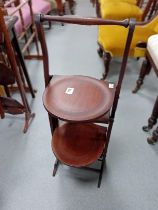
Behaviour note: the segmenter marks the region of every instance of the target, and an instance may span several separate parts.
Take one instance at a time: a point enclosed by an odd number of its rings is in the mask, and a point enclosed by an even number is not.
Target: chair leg
[[[23,72],[29,88],[30,92],[32,96],[32,98],[36,98],[35,97],[34,89],[33,89],[31,81],[27,70],[26,65],[24,61],[23,56],[20,49],[16,36],[15,31],[13,31],[14,37],[12,41],[13,44],[17,52],[18,56],[17,56],[19,60],[19,62],[22,67]]]
[[[143,83],[145,76],[150,73],[151,67],[151,65],[148,59],[147,59],[143,61],[139,76],[138,80],[136,81],[136,85],[132,92],[132,93],[136,93],[140,88]]]
[[[103,51],[101,47],[99,47],[97,51],[100,58],[104,57],[103,56]]]
[[[56,159],[53,170],[53,175],[52,173],[53,177],[57,174],[56,173],[59,165],[59,161],[60,160]]]
[[[152,136],[147,138],[147,142],[150,144],[153,144],[157,142],[158,140],[158,127],[153,131]]]
[[[68,1],[70,13],[73,15],[74,13],[74,5],[77,3],[73,0],[66,0]]]
[[[2,106],[0,102],[0,116],[2,120],[5,116],[5,114]]]
[[[96,0],[96,13],[97,17],[101,18],[99,17],[101,17],[100,9],[100,5],[99,0]]]
[[[50,21],[48,21],[48,29],[51,29],[52,25],[52,22]]]
[[[158,96],[157,96],[153,109],[151,116],[148,120],[148,125],[147,126],[143,126],[143,128],[142,129],[147,132],[151,129],[152,129],[155,124],[156,124],[158,117]]]
[[[105,70],[105,71],[102,76],[103,76],[102,79],[105,80],[109,72],[109,67],[111,59],[111,55],[110,54],[105,52],[103,55],[104,64]]]
[[[58,15],[63,16],[64,14],[64,8],[63,4],[61,0],[56,0],[58,12]]]

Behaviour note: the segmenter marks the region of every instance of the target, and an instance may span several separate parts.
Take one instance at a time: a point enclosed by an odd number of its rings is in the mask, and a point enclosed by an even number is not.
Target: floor
[[[147,77],[141,90],[136,94],[132,94],[131,91],[135,84],[141,63],[141,60],[137,61],[132,59],[129,59],[126,73],[122,89],[107,156],[106,168],[104,172],[101,188],[97,189],[97,179],[98,177],[96,173],[82,170],[73,169],[66,166],[60,166],[55,177],[52,177],[52,169],[55,158],[51,150],[51,136],[49,127],[47,114],[42,104],[42,95],[44,88],[43,69],[42,62],[36,61],[31,61],[27,62],[28,69],[34,86],[38,91],[34,100],[28,94],[28,98],[32,108],[36,115],[27,133],[23,135],[22,131],[24,123],[23,116],[8,116],[0,122],[0,210],[106,210],[158,210],[158,187],[157,183],[158,171],[158,165],[156,161],[158,157],[158,144],[153,146],[149,145],[146,141],[148,134],[144,133],[141,128],[146,124],[157,94],[157,79],[153,72]],[[46,35],[49,51],[51,72],[55,74],[76,74],[87,75],[100,78],[103,70],[103,65],[102,61],[97,54],[97,27],[78,26],[54,24],[51,30],[46,30]],[[89,1],[81,0],[77,0],[76,14],[84,16],[95,16],[95,11]],[[117,69],[120,63],[120,59],[115,59],[112,61],[110,74],[108,79],[115,82],[117,75]]]

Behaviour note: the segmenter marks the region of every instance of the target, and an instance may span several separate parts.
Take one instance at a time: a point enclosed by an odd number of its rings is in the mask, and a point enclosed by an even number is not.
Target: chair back
[[[151,19],[143,22],[137,22],[138,27],[140,27],[140,26],[144,28],[144,30],[153,31],[155,31],[155,33],[158,33],[158,11]]]
[[[155,14],[156,8],[157,0],[151,0],[145,1],[146,0],[142,1],[141,8],[143,9],[142,20],[143,22],[145,19],[149,19]]]

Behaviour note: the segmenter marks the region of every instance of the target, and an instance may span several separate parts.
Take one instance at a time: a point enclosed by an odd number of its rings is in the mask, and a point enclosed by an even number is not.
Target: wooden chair
[[[155,124],[157,123],[158,115],[158,96],[157,96],[152,112],[152,113],[149,119],[148,120],[148,124],[147,126],[143,126],[143,130],[146,132],[147,132],[152,129]],[[147,142],[150,144],[153,144],[157,142],[158,138],[158,127],[154,130],[153,131],[151,136],[147,138]]]
[[[82,168],[86,167],[97,160],[101,161],[100,169],[88,168],[99,172],[98,188],[101,184],[101,183],[105,160],[111,133],[115,116],[115,112],[117,107],[121,86],[125,71],[131,42],[135,24],[133,20],[116,21],[112,20],[106,20],[94,18],[83,18],[67,16],[48,16],[40,15],[36,17],[36,24],[40,42],[41,44],[43,55],[44,74],[45,84],[45,89],[43,97],[43,102],[49,116],[50,126],[52,134],[52,149],[56,157],[56,160],[53,171],[53,176],[55,176],[59,163],[62,163],[73,167]],[[116,85],[107,81],[98,80],[94,78],[85,76],[57,76],[49,74],[49,59],[43,27],[41,23],[48,20],[51,21],[56,21],[65,23],[85,25],[120,25],[120,27],[128,27],[127,41],[125,43],[123,56],[118,79]],[[65,123],[60,126],[59,120],[63,121]],[[96,122],[104,124],[104,126],[97,125]]]
[[[5,118],[5,113],[8,113],[13,115],[20,114],[25,114],[25,123],[23,131],[25,133],[27,130],[29,126],[30,122],[35,115],[36,114],[32,113],[26,96],[25,87],[22,75],[24,75],[26,79],[28,85],[30,89],[31,94],[33,98],[35,97],[31,83],[23,58],[16,36],[15,32],[13,28],[17,20],[17,17],[8,17],[4,18],[2,10],[0,10],[0,35],[2,38],[0,41],[0,85],[3,85],[6,92],[6,96],[4,95],[0,96],[0,112],[1,118]],[[8,85],[13,85],[16,81],[21,98],[21,102],[20,102],[12,97],[11,96],[9,92]]]
[[[142,64],[142,66],[140,72],[139,77],[136,83],[136,87],[134,88],[133,93],[135,93],[139,90],[143,83],[145,76],[150,73],[151,69],[153,69],[157,77],[158,77],[158,46],[158,34],[150,36],[147,42],[146,53],[146,57]],[[147,132],[152,129],[155,124],[156,124],[158,117],[158,97],[157,97],[154,105],[152,113],[149,119],[148,120],[148,124],[147,126],[143,126],[143,130]],[[148,143],[150,144],[154,144],[158,139],[158,127],[153,131],[151,136],[147,138]]]
[[[137,2],[132,0],[122,0],[118,1],[114,0],[111,1],[107,0],[99,0],[101,1],[97,2],[97,15],[98,15],[103,18],[108,19],[112,19],[121,20],[127,18],[135,18],[139,21],[144,21],[149,15],[150,19],[152,15],[153,14],[156,7],[157,0],[140,1],[138,0]]]
[[[4,2],[7,2],[3,4],[3,8],[5,16],[6,15],[13,16],[17,16],[18,18],[18,20],[15,25],[15,31],[19,41],[21,41],[22,45],[22,53],[24,54],[26,59],[31,59],[33,58],[40,59],[40,54],[38,44],[38,39],[35,26],[34,21],[32,6],[32,0],[22,0],[24,1],[18,0],[11,0],[7,1]],[[36,53],[34,54],[30,53],[30,47],[31,43],[35,43],[36,49]],[[24,45],[23,43],[22,39],[23,41],[24,39]]]
[[[66,15],[67,13],[66,9],[66,5],[68,5],[68,9],[72,15],[73,13],[74,15],[74,7],[76,3],[74,0],[56,0],[56,2],[58,10],[58,14],[61,15]]]
[[[144,81],[145,76],[149,74],[152,68],[153,68],[154,71],[157,77],[158,77],[158,46],[158,34],[156,34],[151,36],[150,36],[147,42],[146,52],[146,56],[144,61],[143,62],[140,70],[139,77],[136,83],[136,87],[134,88],[133,93],[136,93],[141,87]]]
[[[110,68],[109,68],[111,60],[114,57],[122,57],[124,49],[124,44],[126,40],[126,37],[128,30],[127,28],[123,28],[118,26],[99,26],[98,37],[98,42],[99,46],[98,53],[101,58],[103,58],[105,69],[105,71],[103,75],[104,80],[107,76],[109,72]],[[145,22],[139,22],[136,26],[136,28],[133,37],[129,55],[130,57],[137,58],[143,57],[145,56],[146,48],[146,44],[145,44],[150,36],[158,33],[158,15],[157,13],[154,17],[149,20]]]

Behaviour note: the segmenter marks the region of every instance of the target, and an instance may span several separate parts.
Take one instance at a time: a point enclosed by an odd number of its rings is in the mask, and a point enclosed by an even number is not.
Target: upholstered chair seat
[[[123,47],[126,40],[128,30],[127,29],[115,26],[100,26],[99,29],[99,36],[98,40],[99,44],[104,48],[102,49],[106,49],[106,52],[109,52],[112,57],[115,56],[117,57],[122,56],[124,48]],[[151,35],[157,33],[151,28],[144,28],[138,27],[136,26],[135,32],[133,38],[130,50],[130,56],[139,57],[144,57],[145,53],[145,49],[140,48],[136,47],[136,45],[139,41],[143,42],[147,42],[148,37]]]
[[[52,10],[52,6],[51,1],[47,0],[32,0],[32,5],[33,13],[36,14],[42,13],[43,14],[47,14]]]
[[[52,7],[50,1],[46,0],[32,0],[32,9],[34,14],[40,14],[38,13],[47,14],[52,10]],[[24,27],[26,27],[32,23],[32,21],[30,11],[28,4],[24,5],[21,9],[24,22]],[[22,32],[23,30],[23,27],[21,23],[21,20],[19,11],[18,10],[15,14],[18,18],[18,20],[16,24],[15,25],[15,30],[18,37]],[[15,7],[8,7],[7,10],[8,15],[12,14],[15,10]],[[22,3],[23,1],[24,0],[19,1]]]
[[[97,10],[96,8],[97,16],[101,16],[102,18],[109,19],[122,20],[128,18],[136,18],[138,22],[139,21],[142,21],[146,19],[148,19],[153,15],[156,8],[155,5],[155,0],[151,0],[145,1],[145,0],[140,4],[139,2],[128,0],[100,0],[97,4]]]
[[[147,43],[147,49],[153,61],[157,68],[158,70],[158,34],[157,34],[150,36]]]
[[[120,2],[113,1],[115,2],[111,1],[113,2],[107,2],[102,5],[101,3],[101,17],[104,18],[120,20],[126,19],[127,17],[130,18],[134,17],[138,20],[140,21],[143,14],[143,10],[137,6],[133,4],[130,4],[126,2],[124,2],[118,1]],[[117,9],[117,13],[116,11]]]
[[[136,4],[137,2],[137,0],[99,0],[99,1],[103,6],[104,3],[111,2],[126,2],[132,4]]]
[[[107,26],[99,26],[98,37],[98,43],[100,47],[98,52],[100,56],[103,57],[105,66],[105,73],[104,78],[106,77],[109,71],[109,67],[110,61],[112,57],[122,57],[123,55],[124,45],[126,41],[126,37],[128,32],[128,28],[123,28],[119,26],[109,26],[105,25]],[[147,22],[149,23],[143,23],[139,25],[136,25],[130,49],[129,54],[132,57],[138,58],[139,57],[145,57],[146,49],[143,45],[145,44],[143,43],[147,43],[147,41],[150,36],[158,33],[158,16],[156,16],[151,20]]]
[[[26,27],[31,24],[32,20],[31,19],[30,9],[29,11],[28,5],[24,5],[21,9],[23,17],[24,23],[24,27]],[[16,17],[17,15],[18,19],[18,20],[15,25],[15,30],[18,37],[22,32],[23,30],[23,26],[22,25],[19,11],[18,10],[15,14]],[[15,11],[15,7],[8,7],[7,9],[8,15],[13,14],[11,13]]]

